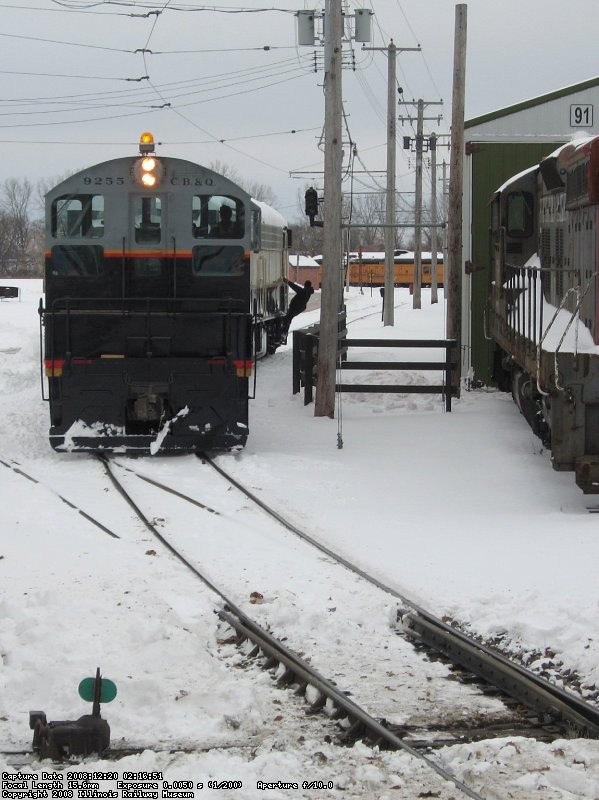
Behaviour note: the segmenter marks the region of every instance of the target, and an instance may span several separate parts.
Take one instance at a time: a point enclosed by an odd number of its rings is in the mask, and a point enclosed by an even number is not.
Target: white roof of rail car
[[[367,263],[373,261],[379,262],[385,260],[385,252],[370,251],[362,252],[361,259],[362,263]],[[402,250],[401,252],[394,255],[394,263],[410,263],[414,261],[415,255],[414,251],[408,251]],[[430,259],[433,254],[429,251],[421,251],[421,259]],[[350,254],[350,259],[352,263],[358,263],[361,257],[357,254]],[[443,253],[438,251],[437,260],[443,261]]]
[[[504,191],[507,186],[529,174],[534,172],[538,170],[539,164],[534,164],[533,166],[529,167],[517,174],[508,178],[502,185],[495,190],[494,195]]]
[[[576,134],[570,141],[560,145],[545,158],[552,158],[557,157],[562,153],[569,148],[573,150],[589,142],[597,136],[586,134]],[[538,169],[539,165],[536,164],[507,179],[501,186],[496,189],[494,194],[504,191],[507,186],[517,180]]]
[[[549,158],[557,156],[567,148],[572,148],[576,149],[598,137],[593,134],[586,134],[577,133],[572,137],[570,141],[560,145],[551,153],[546,157]]]
[[[288,222],[282,214],[275,209],[263,202],[252,198],[252,202],[261,210],[262,223],[265,224],[283,227],[288,227]]]

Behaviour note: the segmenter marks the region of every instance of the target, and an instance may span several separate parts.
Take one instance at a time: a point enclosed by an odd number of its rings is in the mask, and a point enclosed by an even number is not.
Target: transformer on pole
[[[342,227],[341,221],[342,201],[341,187],[342,179],[342,86],[344,19],[341,0],[326,0],[324,18],[311,11],[298,12],[298,44],[314,46],[316,34],[315,20],[322,18],[324,24],[325,62],[325,149],[324,172],[324,210],[322,223],[315,222],[314,218],[318,212],[318,196],[313,186],[305,193],[306,211],[312,225],[322,224],[324,229],[323,265],[319,343],[315,408],[315,416],[325,416],[334,417],[338,330],[338,316],[343,300]],[[373,13],[368,9],[356,9],[354,17],[354,30],[356,41],[370,41],[370,19]]]

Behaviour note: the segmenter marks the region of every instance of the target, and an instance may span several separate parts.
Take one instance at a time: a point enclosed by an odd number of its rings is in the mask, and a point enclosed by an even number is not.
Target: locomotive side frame
[[[516,403],[533,429],[550,448],[554,470],[574,470],[577,484],[586,493],[599,493],[599,370],[598,325],[599,137],[562,147],[542,162],[507,181],[493,196],[491,234],[492,280],[489,308],[489,333],[497,345],[494,374],[500,387],[511,390]]]
[[[58,450],[115,450],[139,453],[189,451],[243,445],[247,439],[250,380],[256,358],[275,351],[281,340],[282,323],[288,302],[284,279],[288,265],[288,234],[286,222],[278,212],[255,200],[227,178],[192,162],[153,155],[153,146],[140,147],[141,156],[125,157],[89,167],[56,186],[46,195],[46,226],[45,307],[40,302],[40,317],[44,332],[44,361],[51,417],[50,442]],[[226,205],[233,228],[223,229],[218,213]],[[148,173],[141,167],[144,161],[154,164]]]

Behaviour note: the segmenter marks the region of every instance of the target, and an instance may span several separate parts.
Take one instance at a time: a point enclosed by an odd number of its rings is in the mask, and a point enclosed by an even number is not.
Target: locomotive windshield
[[[79,195],[67,195],[56,198],[52,205],[51,217],[52,235],[57,238],[80,238],[99,237],[104,234],[104,197],[100,195]]]
[[[515,238],[527,238],[532,235],[533,227],[533,197],[529,192],[521,191],[510,192],[507,197],[507,223],[506,227],[508,236]]]
[[[134,205],[135,239],[136,243],[160,243],[161,237],[162,202],[160,197],[156,196],[144,197],[146,196],[136,196],[134,199]]]

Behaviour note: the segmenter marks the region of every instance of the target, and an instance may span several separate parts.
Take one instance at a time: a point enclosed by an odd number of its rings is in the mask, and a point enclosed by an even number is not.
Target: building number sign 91
[[[584,104],[580,105],[572,104],[570,107],[570,127],[588,127],[593,125],[593,104]]]

